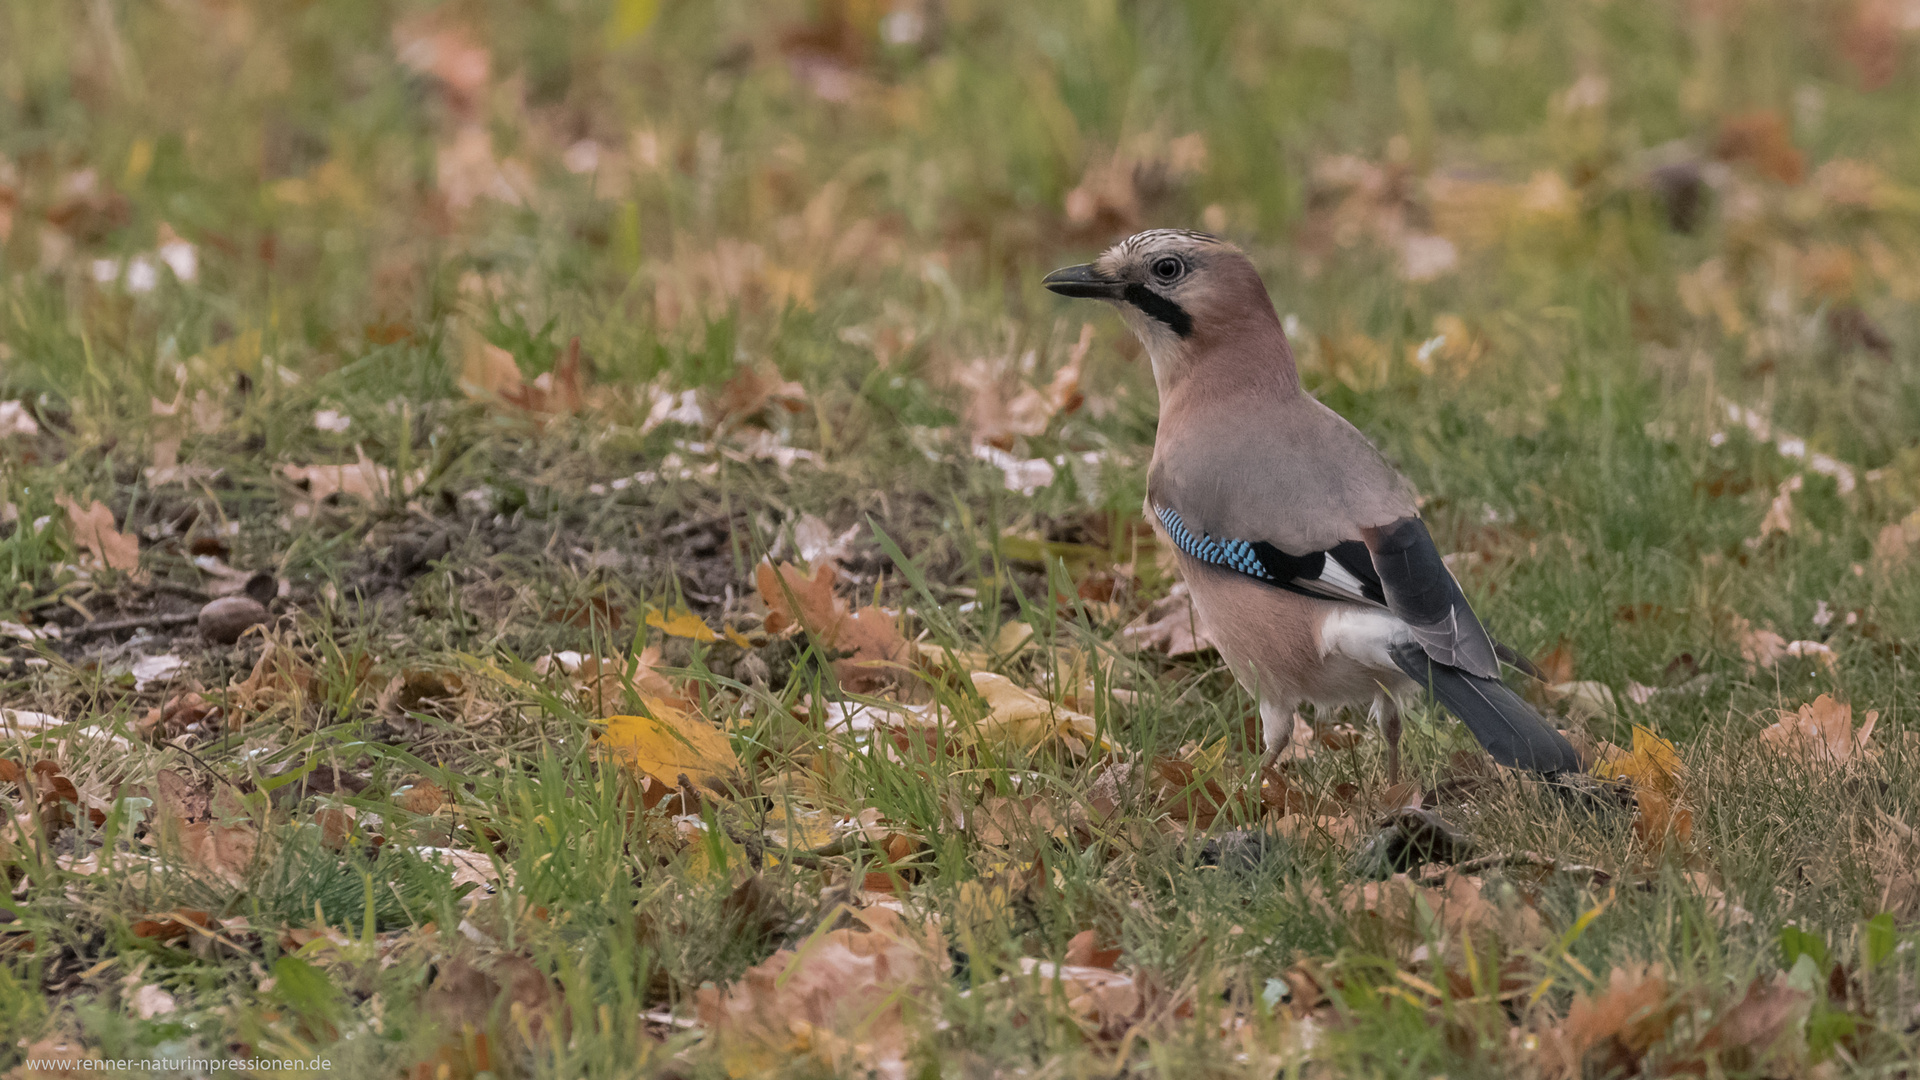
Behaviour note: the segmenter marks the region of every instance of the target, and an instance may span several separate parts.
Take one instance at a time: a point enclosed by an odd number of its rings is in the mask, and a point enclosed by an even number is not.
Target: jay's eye
[[[1170,282],[1180,278],[1185,268],[1181,260],[1171,256],[1159,258],[1152,266],[1152,271],[1155,277],[1164,282]]]

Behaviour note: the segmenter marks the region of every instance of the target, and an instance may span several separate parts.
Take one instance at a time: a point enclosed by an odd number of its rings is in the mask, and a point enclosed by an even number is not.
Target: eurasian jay
[[[1161,405],[1145,506],[1149,520],[1175,553],[1202,625],[1237,678],[1259,702],[1267,771],[1289,744],[1299,704],[1368,706],[1387,743],[1389,782],[1399,781],[1400,698],[1427,687],[1500,764],[1551,774],[1580,769],[1579,758],[1567,739],[1500,681],[1502,657],[1523,663],[1494,641],[1476,617],[1421,520],[1412,488],[1355,426],[1303,390],[1281,321],[1255,268],[1239,248],[1206,234],[1155,229],[1132,236],[1090,263],[1056,270],[1042,281],[1055,294],[1111,301],[1147,350]]]

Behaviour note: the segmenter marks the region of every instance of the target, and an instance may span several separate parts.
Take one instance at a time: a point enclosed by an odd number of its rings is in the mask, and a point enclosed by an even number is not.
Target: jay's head
[[[1257,271],[1238,247],[1212,236],[1180,230],[1151,230],[1134,235],[1111,248],[1093,262],[1059,269],[1043,278],[1045,288],[1065,296],[1106,300],[1116,305],[1126,322],[1146,347],[1158,377],[1167,378],[1184,369],[1193,358],[1219,347],[1279,333],[1279,321]]]

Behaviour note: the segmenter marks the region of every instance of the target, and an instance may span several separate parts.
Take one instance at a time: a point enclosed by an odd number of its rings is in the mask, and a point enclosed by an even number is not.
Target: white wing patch
[[[1324,564],[1318,578],[1318,582],[1339,592],[1343,597],[1371,605],[1376,603],[1365,596],[1365,584],[1330,555],[1325,558]]]
[[[1400,671],[1387,651],[1392,644],[1413,640],[1411,629],[1399,618],[1379,609],[1337,608],[1328,612],[1319,628],[1321,656],[1339,655],[1372,670],[1396,673]]]

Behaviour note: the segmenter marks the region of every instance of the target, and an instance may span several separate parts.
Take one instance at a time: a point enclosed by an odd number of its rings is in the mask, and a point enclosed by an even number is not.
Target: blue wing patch
[[[1178,548],[1190,557],[1205,563],[1221,566],[1282,589],[1316,597],[1383,605],[1384,592],[1367,548],[1360,541],[1345,541],[1329,550],[1296,555],[1283,551],[1268,541],[1222,540],[1193,532],[1173,508],[1155,507],[1154,512]]]
[[[1199,561],[1224,566],[1257,579],[1277,584],[1278,580],[1265,566],[1255,552],[1252,544],[1243,540],[1219,541],[1203,535],[1197,536],[1187,528],[1177,512],[1168,507],[1158,507],[1155,512],[1180,551]]]

